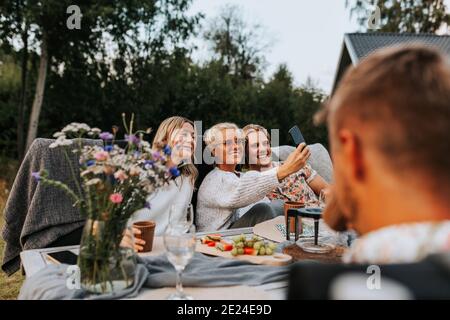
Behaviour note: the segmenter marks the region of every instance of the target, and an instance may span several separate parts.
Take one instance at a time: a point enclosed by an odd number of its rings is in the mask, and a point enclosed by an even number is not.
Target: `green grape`
[[[235,247],[240,248],[244,248],[245,244],[244,246],[244,242],[240,242],[236,243]]]
[[[239,255],[243,255],[244,253],[244,249],[242,248],[238,248],[237,251],[238,256]]]
[[[259,250],[261,247],[261,243],[259,242],[255,242],[253,247],[255,250]]]
[[[265,247],[261,246],[261,248],[259,250],[259,255],[265,255],[266,254],[266,250]]]
[[[237,248],[233,248],[231,251],[231,254],[234,256],[238,255],[238,249]]]
[[[268,255],[272,255],[273,253],[272,249],[270,247],[266,247],[265,254]]]
[[[275,243],[271,243],[270,242],[269,247],[271,250],[274,250],[278,247],[277,246]]]

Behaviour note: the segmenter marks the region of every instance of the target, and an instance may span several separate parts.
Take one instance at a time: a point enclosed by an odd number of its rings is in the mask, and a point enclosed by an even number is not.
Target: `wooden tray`
[[[218,256],[226,258],[241,260],[247,261],[256,264],[260,264],[276,266],[286,265],[292,262],[292,258],[289,254],[275,253],[269,256],[267,255],[263,256],[243,255],[233,256],[230,251],[221,251],[214,247],[210,247],[205,244],[202,244],[198,239],[196,247],[196,251],[209,255],[214,256]]]

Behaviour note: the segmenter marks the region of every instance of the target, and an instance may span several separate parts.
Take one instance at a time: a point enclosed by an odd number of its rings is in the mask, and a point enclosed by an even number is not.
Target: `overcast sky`
[[[331,89],[343,39],[344,33],[358,31],[359,27],[355,20],[350,21],[349,9],[345,7],[345,0],[194,0],[191,10],[195,12],[203,12],[207,19],[217,16],[221,8],[227,4],[238,5],[242,10],[242,14],[245,20],[251,23],[258,23],[264,26],[268,38],[272,40],[272,46],[265,54],[268,64],[265,73],[266,77],[270,76],[280,63],[287,63],[289,70],[293,73],[296,85],[303,84],[309,75],[320,87],[328,93]],[[199,50],[195,56],[200,60],[205,57],[206,46],[204,42],[198,42]],[[448,7],[450,0],[445,0]]]

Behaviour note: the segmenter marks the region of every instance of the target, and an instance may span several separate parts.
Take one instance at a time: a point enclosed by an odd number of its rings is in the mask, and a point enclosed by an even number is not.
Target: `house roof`
[[[355,65],[371,53],[380,48],[409,43],[421,43],[428,46],[436,48],[446,54],[450,57],[450,36],[443,35],[441,36],[433,34],[390,33],[382,33],[375,32],[371,33],[351,33],[345,34],[340,57],[332,90],[333,93],[341,77],[349,65]]]

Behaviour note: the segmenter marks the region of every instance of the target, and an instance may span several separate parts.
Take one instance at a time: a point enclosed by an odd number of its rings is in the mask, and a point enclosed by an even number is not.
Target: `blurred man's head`
[[[334,95],[327,106],[327,118],[330,136],[331,149],[335,171],[335,199],[340,210],[354,229],[362,234],[392,224],[450,219],[450,68],[448,59],[434,50],[417,45],[380,50],[368,57],[357,66],[347,71]]]

